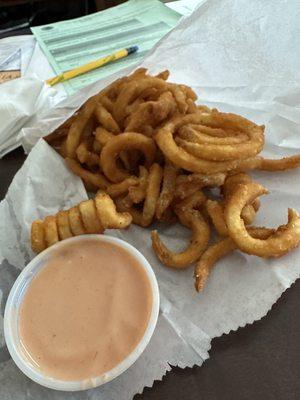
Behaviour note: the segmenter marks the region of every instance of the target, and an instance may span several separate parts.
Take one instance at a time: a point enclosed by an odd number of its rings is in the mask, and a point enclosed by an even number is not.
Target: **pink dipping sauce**
[[[21,343],[31,359],[45,375],[62,380],[81,380],[99,376],[115,367],[131,353],[143,337],[149,321],[153,302],[151,286],[146,273],[142,266],[131,254],[121,247],[112,243],[91,240],[68,244],[56,252],[32,281],[27,290],[20,308],[19,324]]]

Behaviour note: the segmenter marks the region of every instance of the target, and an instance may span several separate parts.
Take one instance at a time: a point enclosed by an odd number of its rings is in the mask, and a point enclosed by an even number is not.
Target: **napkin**
[[[20,145],[18,134],[21,128],[24,128],[28,125],[35,125],[37,120],[42,117],[43,113],[48,111],[58,102],[62,100],[62,95],[57,93],[55,89],[49,87],[41,80],[34,75],[20,78],[6,82],[0,85],[0,158]]]

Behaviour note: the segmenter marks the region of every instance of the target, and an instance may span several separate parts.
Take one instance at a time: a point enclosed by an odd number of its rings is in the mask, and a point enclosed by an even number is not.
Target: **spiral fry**
[[[118,213],[114,203],[110,196],[103,192],[101,192],[93,199],[80,202],[79,204],[67,210],[59,211],[56,215],[48,216],[43,220],[34,220],[31,227],[31,246],[33,251],[38,253],[49,247],[59,241],[71,237],[83,234],[102,233],[106,228],[113,229],[123,229],[130,225],[132,218],[130,214],[126,212],[122,213]]]

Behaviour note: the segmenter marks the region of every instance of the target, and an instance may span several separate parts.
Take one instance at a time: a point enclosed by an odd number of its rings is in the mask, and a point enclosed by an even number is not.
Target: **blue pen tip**
[[[128,55],[134,53],[138,51],[138,46],[136,45],[134,46],[132,46],[126,49],[128,53]]]

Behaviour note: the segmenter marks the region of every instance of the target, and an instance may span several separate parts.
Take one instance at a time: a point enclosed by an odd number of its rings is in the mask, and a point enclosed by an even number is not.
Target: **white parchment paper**
[[[0,85],[0,158],[14,149],[20,146],[20,141],[18,138],[18,133],[21,128],[35,125],[37,120],[41,118],[44,112],[50,109],[65,97],[55,89],[48,86],[40,79],[36,75],[32,75],[5,82]]]
[[[228,111],[239,113],[255,121],[266,125],[266,156],[273,157],[300,153],[300,60],[298,47],[300,6],[298,0],[268,2],[240,0],[210,0],[205,2],[189,17],[181,21],[177,28],[161,41],[144,62],[153,73],[165,68],[171,69],[171,80],[188,84],[196,90],[200,102]],[[220,261],[212,273],[202,294],[197,294],[193,287],[192,270],[172,271],[159,264],[152,250],[149,231],[132,225],[127,231],[108,232],[124,239],[138,248],[151,263],[158,279],[161,296],[161,310],[155,334],[143,355],[125,374],[103,387],[78,394],[55,392],[40,387],[27,379],[12,362],[2,341],[0,353],[0,400],[37,398],[54,399],[84,399],[127,400],[146,386],[151,386],[154,379],[160,379],[171,364],[183,367],[201,364],[207,357],[211,339],[252,322],[264,316],[280,296],[300,275],[300,249],[276,260],[264,260],[236,252]],[[3,260],[0,269],[0,294],[2,315],[8,291],[19,271],[31,256],[28,245],[28,233],[30,222],[38,216],[42,217],[62,207],[68,207],[87,196],[80,182],[65,168],[62,159],[41,139],[31,151],[25,164],[14,179],[7,196],[0,206],[0,251]],[[257,225],[275,226],[285,223],[287,216],[287,207],[300,208],[299,170],[279,173],[255,173],[254,177],[270,189],[270,194],[262,198],[262,205],[256,220]],[[86,99],[107,84],[106,80],[92,85],[56,107],[34,126],[22,131],[21,136],[28,152],[40,137],[50,132],[73,113]],[[178,226],[172,226],[161,230],[163,240],[175,249],[183,248],[188,233]],[[2,329],[0,320],[0,347]]]

